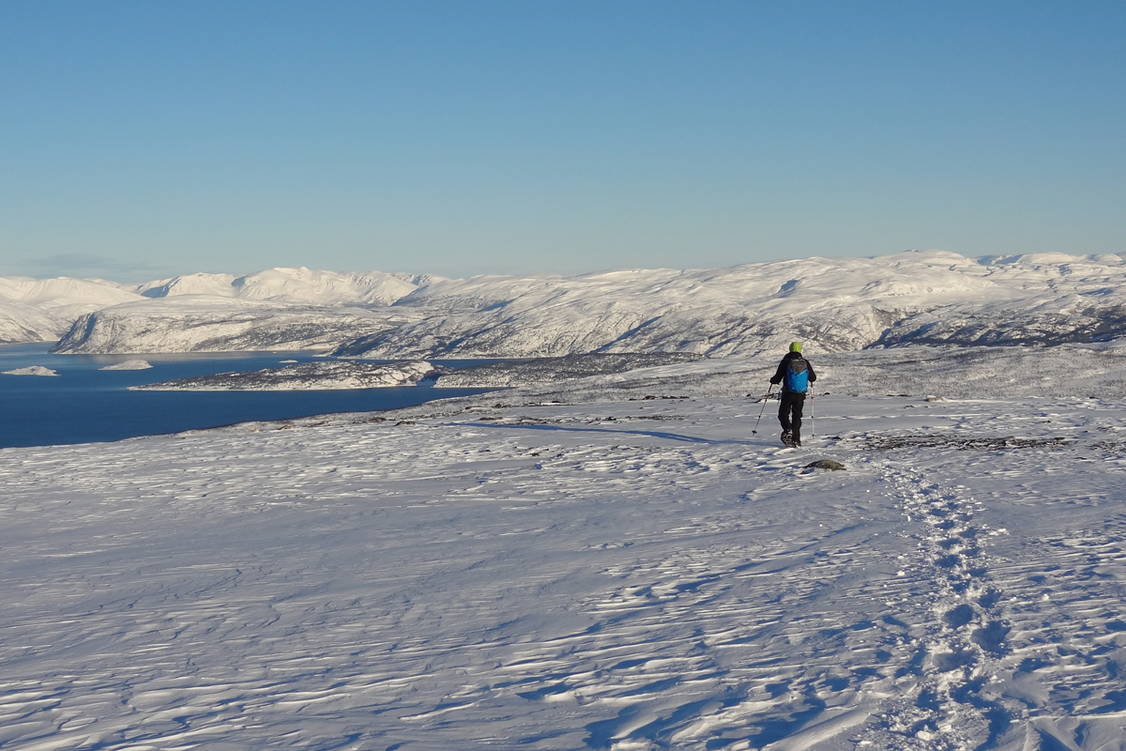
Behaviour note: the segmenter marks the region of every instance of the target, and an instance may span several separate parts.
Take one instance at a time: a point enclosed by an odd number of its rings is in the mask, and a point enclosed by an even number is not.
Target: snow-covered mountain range
[[[346,273],[282,267],[240,277],[221,274],[192,274],[129,286],[98,280],[0,278],[0,341],[59,340],[59,352],[106,353],[256,349],[321,349],[342,356],[384,358],[561,356],[587,352],[686,352],[714,356],[746,356],[777,349],[790,339],[803,339],[822,351],[848,351],[876,345],[929,344],[1045,344],[1110,340],[1126,335],[1126,262],[1122,255],[1029,254],[972,259],[949,251],[914,251],[872,258],[808,258],[702,270],[630,270],[580,275],[486,276],[456,279],[377,272]]]
[[[79,319],[85,351],[110,351],[97,348],[131,347],[154,351],[207,350],[215,341],[215,329],[228,322],[239,332],[229,341],[224,340],[219,349],[237,349],[247,310],[256,309],[264,322],[274,312],[278,317],[265,339],[303,343],[298,348],[334,346],[341,340],[339,321],[355,314],[333,310],[343,308],[382,308],[435,279],[429,276],[373,272],[350,273],[296,268],[275,268],[248,275],[194,273],[130,285],[99,279],[0,277],[0,342],[54,341],[65,335]],[[321,310],[325,332],[310,332],[310,309]],[[357,329],[357,334],[371,332],[371,325]],[[78,351],[64,344],[59,351]],[[206,319],[206,329],[194,328]],[[269,303],[255,309],[254,302]],[[83,318],[97,311],[95,318]]]

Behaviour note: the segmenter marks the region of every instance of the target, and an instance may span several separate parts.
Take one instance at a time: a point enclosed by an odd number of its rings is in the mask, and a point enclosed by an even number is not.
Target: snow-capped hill
[[[870,345],[893,323],[911,313],[944,304],[985,299],[1007,299],[1020,293],[999,283],[978,263],[952,252],[930,251],[867,259],[810,258],[703,270],[635,270],[574,276],[477,277],[436,282],[401,300],[397,305],[442,311],[403,328],[373,335],[342,347],[339,354],[387,357],[458,356],[556,356],[589,351],[624,352],[674,351],[713,355],[754,354],[799,336],[833,352]]]
[[[1108,253],[1104,254],[1073,255],[1062,253],[1030,253],[1001,256],[986,256],[977,260],[985,266],[1018,266],[1033,269],[1051,271],[1052,266],[1068,267],[1062,273],[1070,273],[1075,269],[1088,272],[1098,271],[1100,267],[1126,267],[1126,261],[1121,254]]]
[[[327,350],[364,333],[402,324],[410,313],[389,308],[365,309],[286,304],[263,301],[232,299],[209,296],[180,296],[118,305],[87,314],[76,321],[53,349],[60,353],[140,353],[273,350]]]
[[[100,279],[76,279],[64,277],[48,279],[38,279],[27,277],[0,277],[0,300],[23,303],[45,309],[63,309],[76,306],[101,307],[139,299],[137,294],[124,285]]]
[[[160,298],[183,295],[210,295],[228,297],[236,296],[232,285],[237,277],[231,274],[193,273],[139,284],[135,289],[138,293],[149,298]]]
[[[278,267],[242,276],[228,274],[194,273],[144,283],[135,287],[138,293],[151,298],[160,298],[183,295],[211,295],[244,299],[319,305],[388,305],[411,293],[428,280],[427,276],[377,272],[336,272],[299,267],[295,268]]]
[[[76,317],[103,307],[141,299],[125,285],[109,281],[65,278],[39,279],[24,277],[0,277],[0,342],[52,341],[58,338]]]
[[[476,356],[555,356],[583,352],[691,352],[716,356],[749,355],[776,349],[795,338],[808,340],[821,350],[842,351],[880,344],[895,344],[925,328],[927,343],[960,342],[967,319],[988,323],[990,343],[1086,341],[1079,329],[1096,329],[1098,338],[1112,338],[1126,334],[1117,306],[1126,305],[1126,262],[1118,255],[1084,256],[1045,254],[975,260],[950,251],[928,250],[870,258],[808,258],[703,270],[635,270],[573,276],[477,277],[436,282],[399,301],[399,307],[421,307],[441,312],[399,329],[372,334],[339,348],[338,354],[392,357]],[[1084,316],[1079,324],[1054,314],[1071,309]]]
[[[274,310],[316,308],[322,312],[351,306],[389,311],[346,338],[331,340],[350,327],[325,335],[313,327],[284,334],[275,326],[269,338],[310,347],[337,346],[336,355],[389,359],[451,357],[539,357],[594,352],[685,352],[712,356],[747,355],[774,350],[797,337],[826,352],[911,342],[1016,344],[1106,340],[1126,335],[1126,260],[1118,254],[1088,255],[1040,254],[970,258],[949,251],[927,250],[870,258],[810,258],[757,263],[719,269],[632,269],[576,275],[477,276],[462,280],[377,272],[351,273],[295,268],[275,268],[240,277],[220,274],[189,274],[129,288],[84,280],[56,280],[53,292],[37,292],[23,279],[19,297],[0,288],[0,336],[13,340],[52,338],[65,329],[65,319],[109,305],[142,299],[157,306],[186,298],[268,303]],[[60,351],[147,352],[162,343],[174,351],[233,347],[244,338],[203,338],[203,331],[185,332],[179,308],[128,307],[84,320],[60,345]],[[77,308],[66,308],[61,288],[69,284],[86,296]],[[230,312],[207,304],[206,320],[221,324]],[[146,323],[126,324],[123,318],[137,312]]]
[[[29,305],[0,299],[0,343],[11,343],[49,341],[57,339],[61,327],[65,331],[65,324],[46,312]]]
[[[388,305],[413,292],[417,287],[407,276],[381,272],[333,272],[300,268],[275,268],[238,278],[231,283],[240,298],[262,300],[279,300],[326,305]]]

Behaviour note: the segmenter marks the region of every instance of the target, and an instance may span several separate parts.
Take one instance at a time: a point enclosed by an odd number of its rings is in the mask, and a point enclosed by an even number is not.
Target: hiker
[[[775,375],[769,380],[772,385],[782,384],[781,400],[778,415],[782,430],[781,441],[788,446],[801,446],[800,432],[803,408],[807,390],[810,384],[816,381],[816,375],[812,366],[801,354],[802,346],[801,342],[792,342],[789,346],[789,351],[780,362]]]

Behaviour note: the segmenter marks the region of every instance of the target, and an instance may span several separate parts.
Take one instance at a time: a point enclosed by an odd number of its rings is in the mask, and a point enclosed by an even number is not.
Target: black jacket
[[[782,383],[790,361],[794,359],[804,359],[800,353],[794,352],[789,352],[781,360],[774,376],[770,379],[770,383],[775,385]],[[811,363],[807,359],[806,361],[809,377],[809,381],[811,384],[818,379]],[[787,391],[784,386],[782,391]]]

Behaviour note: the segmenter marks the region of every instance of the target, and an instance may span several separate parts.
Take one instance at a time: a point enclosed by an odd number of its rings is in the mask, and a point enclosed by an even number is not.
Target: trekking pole
[[[752,435],[757,434],[757,428],[761,420],[770,397],[773,384],[769,385],[767,394],[763,398],[763,406],[757,419],[753,430],[752,431]]]
[[[815,437],[816,433],[815,432],[815,394],[813,389],[810,389],[810,396],[811,400],[810,404],[811,412],[810,418],[811,428],[810,438]]]

